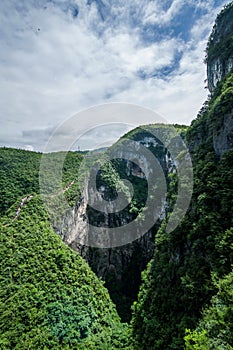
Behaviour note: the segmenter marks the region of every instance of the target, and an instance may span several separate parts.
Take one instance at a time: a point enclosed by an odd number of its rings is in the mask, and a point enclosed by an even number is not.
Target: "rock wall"
[[[216,21],[209,39],[207,46],[206,54],[207,70],[207,75],[208,89],[212,94],[217,85],[233,68],[233,39],[232,41],[233,33],[233,7],[229,4],[217,17]]]
[[[104,197],[108,200],[109,191],[108,187],[101,185],[98,191],[92,188],[86,188],[82,196],[76,205],[66,216],[63,222],[57,229],[63,240],[67,244],[74,250],[79,252],[99,278],[103,279],[109,291],[113,301],[116,303],[118,311],[124,322],[130,320],[130,308],[137,295],[141,281],[141,272],[146,268],[147,264],[153,256],[154,248],[154,236],[156,231],[165,215],[167,207],[166,199],[164,194],[162,209],[160,213],[159,219],[154,225],[152,229],[141,237],[133,242],[119,247],[111,248],[97,248],[86,246],[79,242],[88,238],[88,203],[98,201],[98,197]],[[165,173],[167,173],[175,171],[175,164],[166,149],[156,142],[154,138],[147,135],[138,142],[151,151],[151,155],[159,150],[159,157],[160,165]],[[132,176],[139,179],[145,179],[145,172],[147,175],[151,173],[150,165],[145,156],[139,153],[137,155],[135,152],[131,154],[129,149],[127,154],[122,154],[119,150],[118,158],[130,159],[134,158],[143,165],[143,173],[138,166],[131,161],[126,161],[126,172],[128,176]],[[126,224],[135,219],[132,214],[122,212],[119,216],[120,225]],[[93,214],[92,217],[96,222],[91,223],[101,227],[109,224],[108,217],[106,216],[99,221],[98,215]]]
[[[228,151],[233,149],[233,112],[230,114],[224,115],[224,121],[220,129],[213,132],[213,143],[214,149],[217,155],[221,157],[224,153]]]
[[[211,93],[213,93],[217,85],[233,68],[233,54],[232,52],[232,57],[228,57],[227,59],[223,59],[220,57],[213,59],[207,66],[207,72],[208,88]]]
[[[233,149],[233,124],[232,87],[232,83],[231,74],[233,74],[233,7],[231,3],[218,15],[207,45],[206,53],[207,75],[208,88],[211,94],[210,99],[202,108],[198,116],[197,120],[195,120],[188,133],[192,135],[188,141],[191,154],[197,149],[207,142],[211,146],[220,158],[226,152]],[[225,83],[218,85],[225,78],[227,82],[227,87],[221,86]],[[202,122],[200,123],[201,118]]]

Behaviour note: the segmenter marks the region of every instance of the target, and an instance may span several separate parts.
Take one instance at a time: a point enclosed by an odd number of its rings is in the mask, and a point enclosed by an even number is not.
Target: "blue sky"
[[[209,92],[205,89],[206,68],[203,62],[206,43],[217,14],[228,1],[200,0],[166,0],[162,2],[157,0],[63,0],[0,0],[0,71],[1,117],[0,145],[11,146],[39,150],[43,150],[51,131],[72,115],[87,108],[104,103],[119,102],[134,104],[152,109],[161,115],[170,123],[180,123],[189,124],[196,115]],[[110,134],[113,141],[123,132],[121,127]],[[103,128],[101,138],[106,139],[109,134],[109,128]],[[109,122],[115,122],[110,115]],[[135,125],[141,122],[135,118]],[[79,126],[82,128],[82,119]]]

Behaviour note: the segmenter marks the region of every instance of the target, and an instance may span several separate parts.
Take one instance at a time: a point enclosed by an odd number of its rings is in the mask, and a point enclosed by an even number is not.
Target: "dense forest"
[[[142,274],[140,289],[124,301],[124,293],[116,288],[114,293],[115,280],[105,282],[98,278],[78,252],[72,250],[55,231],[57,222],[54,213],[46,211],[40,192],[39,174],[42,154],[13,148],[0,148],[0,320],[0,349],[107,349],[163,350],[173,349],[228,350],[233,349],[233,173],[233,72],[230,62],[233,58],[232,44],[233,40],[233,3],[229,3],[218,16],[207,45],[206,60],[212,88],[211,65],[218,59],[221,77],[190,127],[174,125],[188,147],[192,158],[194,177],[193,195],[187,213],[173,232],[167,234],[166,227],[172,206],[176,197],[178,180],[175,172],[166,173],[168,187],[166,216],[153,227],[154,251],[153,256]],[[78,179],[80,166],[84,156],[79,152],[67,152],[62,171],[62,191],[71,207],[76,205],[82,194]],[[127,165],[123,162],[103,163],[102,171],[97,180],[97,188],[107,184],[109,197],[114,196],[116,186],[125,175]],[[131,221],[143,213],[143,208],[146,202],[147,187],[145,178],[128,176],[135,188],[135,195],[128,209],[128,216]],[[61,187],[56,181],[56,164],[64,155],[63,151],[44,155],[50,165],[52,179],[51,183],[55,190]],[[129,138],[139,142],[145,135],[143,129],[137,128],[121,138],[118,144]],[[122,322],[118,314],[119,309],[122,314],[126,314],[127,323]],[[163,153],[158,154],[164,172]],[[131,303],[132,315],[124,308]],[[94,214],[89,208],[88,217],[93,218]],[[136,269],[133,265],[130,274],[137,273]],[[122,287],[127,288],[127,282]]]

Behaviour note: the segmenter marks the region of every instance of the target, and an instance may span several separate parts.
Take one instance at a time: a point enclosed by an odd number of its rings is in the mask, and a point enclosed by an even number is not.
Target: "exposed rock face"
[[[154,250],[154,234],[165,214],[167,207],[165,192],[160,207],[160,212],[158,221],[154,223],[154,227],[141,237],[131,243],[122,246],[111,248],[96,248],[83,245],[79,242],[88,237],[88,203],[97,201],[102,197],[109,199],[109,190],[108,186],[101,184],[98,190],[91,188],[85,190],[82,197],[74,208],[67,215],[61,226],[57,228],[57,232],[61,235],[64,242],[70,246],[73,250],[77,251],[85,258],[96,275],[104,280],[107,287],[114,302],[116,303],[118,311],[124,321],[130,320],[130,309],[132,302],[136,299],[141,279],[141,272],[146,268],[147,264],[152,258]],[[133,177],[139,181],[145,181],[145,175],[151,172],[150,166],[145,156],[139,153],[130,153],[130,148],[127,154],[123,154],[119,151],[117,155],[119,159],[134,159],[143,164],[143,172],[136,164],[131,161],[126,161],[126,167],[125,171],[127,175]],[[170,154],[166,151],[165,147],[158,144],[154,138],[147,135],[142,138],[139,143],[148,149],[150,149],[150,153],[159,152],[159,161],[164,173],[170,173],[175,171],[176,166],[172,159]],[[92,213],[91,218],[92,224],[101,227],[107,226],[112,223],[107,216]],[[113,224],[125,225],[136,218],[128,212],[123,212],[118,215],[118,223],[113,221]],[[156,206],[151,209],[156,211]]]
[[[232,6],[228,6],[226,10],[222,11],[218,16],[212,32],[210,36],[209,41],[207,47],[207,54],[206,58],[207,66],[207,73],[208,89],[212,94],[217,85],[233,68],[233,42],[232,38],[233,34],[233,10]]]
[[[73,250],[79,251],[82,257],[87,260],[88,264],[96,274],[99,277],[105,281],[105,285],[108,289],[112,299],[117,306],[119,314],[124,321],[129,321],[130,317],[130,307],[132,303],[136,298],[141,280],[141,272],[145,269],[147,264],[153,256],[154,248],[154,233],[150,231],[139,239],[130,244],[115,248],[99,248],[85,247],[80,245],[74,240],[70,245]]]
[[[196,133],[194,137],[189,141],[189,149],[191,153],[194,153],[197,148],[207,141],[211,143],[216,154],[221,158],[224,153],[229,151],[233,149],[233,109],[232,112],[221,116],[222,120],[220,127],[216,129],[211,130],[211,129],[206,127],[204,131],[202,129],[200,132]]]
[[[224,122],[219,130],[213,132],[213,143],[214,149],[217,155],[221,156],[226,152],[232,149],[233,149],[233,111],[231,114],[225,115],[224,116]]]
[[[211,93],[214,91],[219,81],[220,82],[233,68],[233,54],[232,52],[232,56],[227,59],[222,59],[218,57],[219,58],[214,59],[208,64],[207,68],[208,84],[208,88]]]
[[[228,82],[228,87],[223,87],[219,84],[226,76],[227,82],[233,72],[233,7],[231,3],[218,15],[207,45],[206,54],[208,88],[212,96],[211,95],[210,105],[208,102],[201,110],[199,115],[208,114],[206,121],[201,124],[196,129],[192,137],[189,141],[189,147],[191,154],[200,146],[207,142],[211,145],[218,156],[221,157],[226,152],[233,149],[233,112],[231,104],[231,83]]]
[[[88,190],[84,194],[80,199],[76,206],[67,214],[62,224],[56,230],[61,236],[64,242],[69,245],[72,249],[79,252],[99,278],[103,279],[109,291],[113,301],[116,303],[118,311],[124,321],[129,321],[130,313],[130,307],[132,303],[136,298],[141,279],[141,272],[145,269],[147,264],[153,255],[154,249],[154,234],[152,230],[137,240],[129,244],[120,247],[112,248],[93,248],[79,243],[88,237],[88,219],[87,215],[88,195]],[[132,220],[122,214],[121,223]]]

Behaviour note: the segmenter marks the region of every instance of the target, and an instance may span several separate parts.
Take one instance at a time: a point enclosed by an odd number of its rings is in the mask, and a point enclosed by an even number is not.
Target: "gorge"
[[[80,152],[66,152],[62,172],[62,189],[57,177],[56,165],[64,156],[64,151],[46,154],[4,147],[0,148],[0,259],[0,348],[4,350],[17,349],[99,349],[158,350],[181,349],[220,350],[233,349],[233,180],[233,23],[233,4],[231,1],[218,16],[206,48],[207,80],[210,96],[190,126],[178,125],[153,125],[138,127],[122,137],[110,150],[115,156],[109,159],[103,151],[89,153],[89,158]],[[161,142],[160,132],[174,135],[174,145],[187,145],[192,162],[193,180],[192,198],[185,214],[171,233],[166,230],[179,194],[180,183],[188,190],[191,176],[181,181],[178,170],[187,153],[181,151],[175,158],[165,142]],[[152,216],[153,226],[131,243],[101,247],[101,237],[95,246],[81,243],[88,242],[88,223],[103,231],[109,227],[126,227],[128,223],[141,218],[143,224],[145,213]],[[79,171],[85,159],[84,170],[88,170],[89,163],[97,161],[96,189],[92,182],[81,188]],[[119,189],[131,200],[123,210],[117,211],[117,193]],[[103,199],[111,209],[110,213],[102,212],[94,204]],[[134,149],[127,145],[124,157],[120,150],[127,140],[133,141]],[[42,156],[48,164],[47,172],[41,174]],[[69,205],[69,210],[64,209],[61,204],[64,197]],[[150,195],[153,204],[147,212],[147,199]],[[44,194],[40,187],[44,180],[48,184]],[[155,170],[159,176],[152,171],[152,162],[157,159]],[[122,179],[129,181],[133,189],[133,196],[128,185]],[[152,193],[147,179],[154,181]],[[147,151],[153,157],[146,158]],[[142,146],[146,153],[140,151]]]

